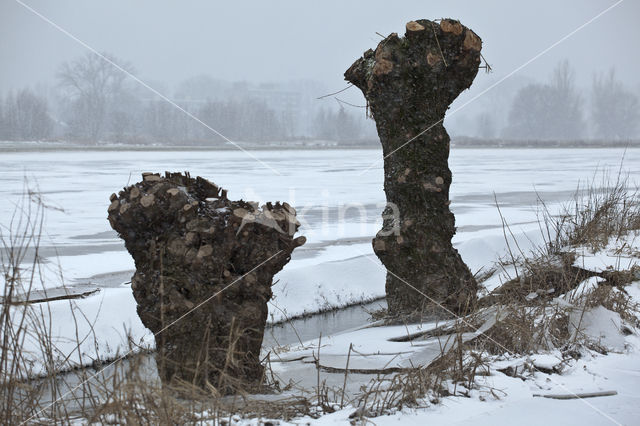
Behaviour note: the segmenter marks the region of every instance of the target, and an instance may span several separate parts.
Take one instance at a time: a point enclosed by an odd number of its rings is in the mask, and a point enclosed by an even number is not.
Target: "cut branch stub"
[[[294,209],[286,203],[268,203],[259,209],[257,203],[228,200],[225,191],[203,178],[191,178],[188,174],[168,173],[164,175],[145,173],[142,181],[124,189],[117,195],[112,195],[108,212],[109,222],[123,240],[136,265],[132,286],[138,313],[144,325],[155,334],[159,374],[165,383],[177,379],[201,386],[212,385],[224,394],[240,388],[247,389],[259,384],[263,371],[259,357],[268,311],[267,302],[272,296],[273,277],[287,263],[294,248],[305,243],[304,237],[292,238],[299,226]]]
[[[423,19],[406,23],[406,33],[404,39],[393,33],[380,42],[375,50],[369,50],[345,72],[345,78],[362,90],[375,120],[384,155],[384,185],[387,201],[398,208],[400,218],[383,211],[383,227],[374,240],[374,250],[388,270],[386,289],[391,314],[404,314],[421,310],[435,301],[457,312],[464,311],[475,300],[476,282],[451,242],[455,229],[454,217],[449,208],[449,190],[451,179],[448,161],[450,139],[442,123],[447,109],[459,94],[470,86],[478,71],[482,41],[474,32],[455,20],[445,19],[438,23]]]

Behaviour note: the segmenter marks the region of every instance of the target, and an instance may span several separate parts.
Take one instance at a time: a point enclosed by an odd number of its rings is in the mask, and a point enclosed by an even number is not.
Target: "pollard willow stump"
[[[370,49],[345,72],[345,78],[363,92],[377,127],[384,154],[384,190],[389,204],[383,213],[383,226],[373,241],[373,249],[387,269],[386,292],[390,315],[420,312],[437,302],[456,313],[466,311],[476,298],[477,282],[451,242],[455,229],[454,216],[450,210],[449,190],[452,178],[448,163],[450,139],[443,125],[445,113],[456,97],[471,85],[480,67],[482,41],[473,31],[453,19],[443,19],[438,23],[426,20],[408,22],[404,39],[393,33],[380,42],[375,51]]]
[[[260,208],[256,203],[228,200],[226,191],[201,177],[191,178],[188,174],[168,173],[163,177],[157,174],[143,173],[143,180],[112,195],[108,215],[111,226],[117,231],[135,262],[136,270],[131,284],[139,316],[143,324],[154,333],[157,349],[156,362],[163,383],[184,382],[202,387],[214,386],[221,394],[254,388],[262,381],[263,369],[259,357],[268,312],[267,303],[272,295],[273,276],[287,263],[294,248],[304,244],[304,237],[292,238],[299,226],[294,209],[286,203],[268,203]]]

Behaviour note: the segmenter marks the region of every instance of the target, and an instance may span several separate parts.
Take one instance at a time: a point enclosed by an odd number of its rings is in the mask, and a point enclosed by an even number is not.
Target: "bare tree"
[[[384,189],[388,205],[382,213],[383,225],[372,242],[374,252],[387,269],[386,293],[390,315],[414,314],[435,307],[428,302],[435,302],[451,311],[462,313],[468,310],[476,298],[477,284],[475,278],[451,242],[456,230],[454,216],[450,209],[449,193],[452,177],[448,162],[451,139],[443,124],[446,111],[459,94],[470,87],[477,73],[481,60],[482,41],[472,30],[451,19],[443,19],[439,23],[422,19],[406,23],[405,38],[393,33],[380,42],[376,48],[367,50],[345,73],[345,79],[361,90],[375,120],[384,155]]]
[[[575,78],[575,73],[566,59],[558,64],[553,72],[551,81],[552,95],[551,109],[552,113],[552,120],[547,125],[552,127],[556,138],[561,139],[577,139],[584,136],[584,131],[585,125],[583,117],[583,100],[576,89],[574,84]]]
[[[126,74],[101,57],[92,53],[89,53],[73,61],[63,63],[57,74],[59,86],[69,98],[72,132],[73,136],[77,136],[87,138],[94,143],[98,141],[104,129],[108,110],[119,96],[123,88],[123,84],[126,78]],[[105,57],[127,70],[132,70],[132,65],[119,60],[112,55],[104,53]]]
[[[53,121],[50,116],[47,100],[42,96],[38,95],[28,88],[17,91],[17,94],[9,93],[5,100],[0,117],[0,138],[8,140],[38,140],[45,139],[51,136],[53,128]]]
[[[317,113],[314,120],[313,127],[313,133],[315,137],[326,140],[330,140],[335,138],[335,131],[334,127],[330,125],[332,114],[330,110],[329,111],[322,107]]]
[[[5,116],[4,105],[4,98],[2,94],[0,92],[0,140],[6,140],[7,138],[7,125]]]
[[[514,98],[509,115],[509,123],[504,133],[507,138],[537,140],[558,140],[579,139],[584,135],[583,102],[574,85],[575,75],[567,60],[559,63],[554,70],[549,84],[531,84],[520,89]]]
[[[487,112],[481,112],[476,118],[476,131],[479,136],[484,139],[491,139],[495,138],[496,134],[496,129],[494,117],[491,113]]]
[[[53,121],[49,114],[48,104],[45,98],[36,94],[29,89],[23,89],[16,95],[15,103],[17,132],[20,139],[27,140],[36,140],[48,138],[51,134],[53,127]]]
[[[359,123],[352,114],[348,113],[341,104],[340,108],[335,117],[335,121],[334,125],[336,129],[337,137],[338,141],[347,142],[353,144],[360,137],[360,133]]]
[[[2,118],[3,138],[7,140],[15,140],[17,137],[17,121],[15,105],[15,96],[11,90],[6,96],[4,100],[4,112]]]
[[[590,114],[594,128],[594,135],[599,138],[606,139],[629,139],[638,136],[637,132],[640,120],[640,106],[637,96],[625,88],[615,75],[615,71],[612,67],[607,74],[595,75],[593,79]]]

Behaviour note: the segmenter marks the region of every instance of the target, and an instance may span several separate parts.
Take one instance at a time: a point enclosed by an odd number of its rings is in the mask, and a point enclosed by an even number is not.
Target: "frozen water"
[[[201,175],[228,189],[231,197],[260,201],[285,200],[297,208],[309,246],[325,242],[347,244],[354,240],[365,243],[377,231],[379,216],[384,202],[381,154],[379,150],[289,150],[284,151],[257,151],[253,154],[278,171],[279,176],[242,152],[232,151],[116,151],[4,152],[0,154],[0,195],[5,202],[0,205],[0,223],[7,227],[17,199],[23,194],[25,177],[32,189],[38,189],[48,205],[62,207],[63,211],[48,209],[45,227],[47,235],[42,245],[56,247],[60,255],[123,250],[123,246],[105,221],[109,195],[138,180],[143,171],[188,170],[193,175]],[[452,152],[450,164],[454,177],[451,198],[459,229],[458,242],[483,229],[493,229],[501,225],[494,204],[494,193],[507,220],[517,228],[532,228],[537,194],[550,203],[568,200],[579,183],[589,180],[597,169],[618,167],[623,157],[623,149],[481,149],[459,149]],[[640,168],[630,167],[640,163],[640,150],[627,150],[625,162],[635,178],[640,174]],[[375,167],[362,174],[374,162]],[[88,266],[86,273],[91,276],[92,270]],[[325,244],[319,251],[328,251]]]

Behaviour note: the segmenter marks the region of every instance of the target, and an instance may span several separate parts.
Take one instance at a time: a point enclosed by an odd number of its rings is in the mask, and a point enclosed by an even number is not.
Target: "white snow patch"
[[[605,247],[593,253],[591,249],[587,247],[579,247],[571,248],[577,255],[574,265],[593,272],[600,272],[609,270],[626,271],[635,268],[640,268],[640,231],[634,231],[620,238],[611,237]]]
[[[611,351],[622,352],[625,348],[625,338],[621,331],[623,322],[620,316],[617,312],[610,311],[602,306],[597,307],[584,311],[579,309],[572,311],[569,317],[569,328],[572,335],[579,333],[584,335],[589,339]]]

